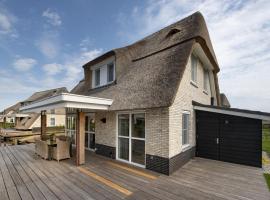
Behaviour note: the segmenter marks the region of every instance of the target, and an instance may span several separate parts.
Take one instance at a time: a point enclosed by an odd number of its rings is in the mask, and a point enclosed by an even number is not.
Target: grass
[[[267,152],[270,156],[270,129],[269,127],[265,128],[267,127],[263,128],[263,134],[262,147],[263,151]]]
[[[0,128],[14,128],[14,123],[10,123],[6,122],[7,123],[1,122],[0,123]]]
[[[264,173],[264,175],[266,182],[268,186],[269,192],[270,190],[270,174]]]

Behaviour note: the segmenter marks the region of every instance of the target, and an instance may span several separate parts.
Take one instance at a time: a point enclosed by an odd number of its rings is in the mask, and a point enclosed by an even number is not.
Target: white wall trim
[[[20,108],[20,111],[27,112],[38,112],[42,110],[46,110],[60,108],[74,108],[89,109],[104,110],[108,110],[109,106],[113,103],[113,100],[111,99],[98,98],[96,97],[79,95],[67,93],[63,93],[58,95],[47,98],[40,100],[28,105],[26,105]]]
[[[257,114],[247,113],[239,111],[225,110],[216,108],[212,108],[200,106],[194,106],[194,107],[195,110],[199,110],[204,111],[217,113],[224,114],[232,115],[237,116],[250,118],[264,120],[268,121],[270,120],[270,116],[263,115]]]

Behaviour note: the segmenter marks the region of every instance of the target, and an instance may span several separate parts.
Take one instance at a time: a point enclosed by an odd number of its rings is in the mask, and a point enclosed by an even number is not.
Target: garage
[[[213,106],[208,106],[195,103],[194,108],[196,111],[196,156],[211,159],[234,163],[258,167],[262,167],[262,120],[269,120],[270,114],[266,113],[244,110],[229,108],[224,108]]]

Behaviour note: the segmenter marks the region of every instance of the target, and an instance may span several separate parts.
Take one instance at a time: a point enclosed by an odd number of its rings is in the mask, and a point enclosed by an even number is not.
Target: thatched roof
[[[48,97],[55,95],[59,95],[58,94],[69,92],[68,91],[65,87],[60,87],[62,88],[58,88],[42,91],[36,92],[31,95],[30,97],[23,101],[24,105],[26,103],[31,103],[31,102],[40,100],[45,98]]]
[[[68,92],[68,90],[64,87],[60,87],[62,88],[58,88],[42,91],[36,92],[34,93],[29,97],[23,101],[17,103],[7,108],[3,111],[4,114],[8,114],[11,111],[13,111],[13,113],[18,113],[21,106],[32,102],[35,101],[41,100],[41,99],[55,95]]]
[[[228,99],[224,93],[222,93],[221,92],[220,97],[221,102],[220,102],[222,107],[226,107],[230,108],[231,107],[230,103]]]
[[[167,107],[172,104],[178,88],[189,57],[192,51],[193,46],[196,42],[200,43],[214,68],[216,74],[219,70],[218,65],[210,39],[204,18],[198,11],[192,15],[161,30],[131,45],[110,51],[103,55],[89,62],[83,66],[85,70],[89,70],[91,66],[110,56],[115,56],[116,64],[116,79],[115,83],[101,88],[89,89],[89,84],[83,79],[70,93],[113,99],[114,101],[110,108],[112,110],[143,109],[157,107]],[[215,86],[218,86],[217,81]]]

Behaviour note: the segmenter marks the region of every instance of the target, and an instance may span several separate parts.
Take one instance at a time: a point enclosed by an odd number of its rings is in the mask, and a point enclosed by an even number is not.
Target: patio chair
[[[53,159],[57,160],[59,162],[61,160],[70,158],[70,139],[68,137],[62,138],[63,137],[59,138],[56,138],[56,147],[53,148]]]
[[[46,141],[38,140],[37,140],[35,144],[35,150],[36,154],[43,158],[44,159],[48,159],[49,157],[49,151],[48,146]]]

